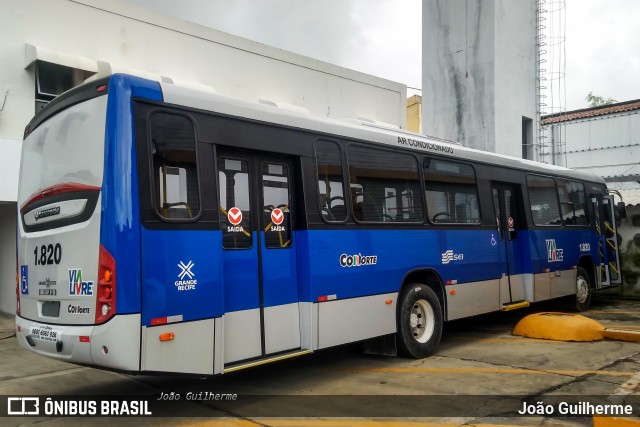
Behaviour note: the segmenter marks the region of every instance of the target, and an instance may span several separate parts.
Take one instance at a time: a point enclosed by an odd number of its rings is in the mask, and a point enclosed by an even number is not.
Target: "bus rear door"
[[[293,173],[290,160],[255,153],[235,151],[220,151],[218,155],[219,206],[223,239],[224,286],[225,304],[224,331],[224,361],[226,365],[299,349],[301,345],[295,243],[292,229],[294,218],[292,201]]]

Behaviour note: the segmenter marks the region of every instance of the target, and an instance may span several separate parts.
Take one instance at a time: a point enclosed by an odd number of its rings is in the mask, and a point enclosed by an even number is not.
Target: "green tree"
[[[612,98],[608,98],[606,99],[603,97],[595,95],[591,92],[589,92],[585,99],[589,103],[589,107],[596,107],[613,104],[618,102],[618,101]]]

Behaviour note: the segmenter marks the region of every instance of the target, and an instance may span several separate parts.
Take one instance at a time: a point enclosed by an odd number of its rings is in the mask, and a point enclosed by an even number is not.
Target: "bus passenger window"
[[[316,156],[318,179],[319,201],[319,207],[323,218],[327,221],[345,221],[347,214],[344,192],[343,177],[343,172],[340,149],[337,143],[326,141],[318,141],[316,144]]]
[[[190,119],[182,115],[163,113],[154,113],[150,119],[150,132],[152,144],[152,153],[154,189],[154,203],[157,213],[162,217],[169,220],[191,219],[197,217],[200,211],[200,201],[196,155],[196,143],[194,126]]]
[[[560,200],[560,206],[565,225],[589,225],[589,220],[586,208],[586,202],[584,189],[584,185],[581,183],[559,179],[558,182],[558,189]]]
[[[423,167],[425,178],[425,188],[427,201],[428,219],[434,223],[480,224],[480,217],[475,173],[471,165],[428,158],[424,158]]]
[[[527,178],[527,184],[533,221],[535,225],[561,225],[562,223],[557,198],[556,187],[554,179],[548,177],[529,175]]]
[[[359,221],[368,222],[422,222],[424,218],[422,201],[417,162],[415,157],[405,154],[368,148],[352,144],[347,147],[352,205],[354,218]]]
[[[290,197],[289,174],[287,165],[275,163],[263,163],[262,167],[263,217],[265,245],[268,248],[290,248],[292,244],[291,204]]]

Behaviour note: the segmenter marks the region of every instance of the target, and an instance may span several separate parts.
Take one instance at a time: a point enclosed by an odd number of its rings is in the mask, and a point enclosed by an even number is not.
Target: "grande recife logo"
[[[178,274],[178,280],[174,283],[178,291],[187,291],[196,289],[197,281],[194,271],[192,270],[195,265],[191,259],[186,264],[181,260],[177,265],[181,271]]]

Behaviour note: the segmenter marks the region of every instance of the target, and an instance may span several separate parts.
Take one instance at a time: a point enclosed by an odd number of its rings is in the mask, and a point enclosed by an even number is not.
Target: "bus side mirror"
[[[616,205],[616,212],[618,217],[619,215],[619,218],[624,219],[628,218],[627,212],[626,210],[626,206],[624,202],[618,202]]]

